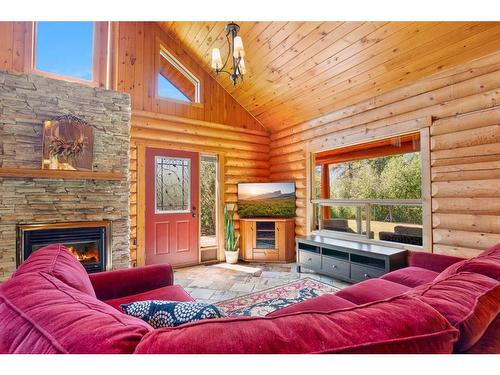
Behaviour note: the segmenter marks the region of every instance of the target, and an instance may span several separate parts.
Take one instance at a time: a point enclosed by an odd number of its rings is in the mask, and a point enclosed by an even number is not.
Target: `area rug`
[[[265,290],[253,293],[216,303],[216,306],[227,316],[265,316],[272,312],[299,302],[328,293],[333,293],[340,289],[310,278],[304,278],[292,282]]]

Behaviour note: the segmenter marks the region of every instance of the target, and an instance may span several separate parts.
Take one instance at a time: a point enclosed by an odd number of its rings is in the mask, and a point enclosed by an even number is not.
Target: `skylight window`
[[[160,53],[160,61],[158,77],[158,96],[161,98],[182,101],[188,103],[200,103],[200,82],[195,76],[167,51],[161,48]]]
[[[93,61],[94,22],[36,22],[36,29],[35,52],[35,69],[41,71],[74,78],[92,81]]]

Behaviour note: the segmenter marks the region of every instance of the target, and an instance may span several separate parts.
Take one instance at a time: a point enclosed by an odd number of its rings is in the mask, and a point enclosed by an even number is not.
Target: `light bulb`
[[[242,75],[246,74],[246,71],[245,62],[243,58],[241,58],[239,64],[239,70]]]
[[[222,67],[222,61],[220,53],[220,50],[217,48],[213,48],[212,53],[212,63],[211,65],[213,69],[218,70]]]
[[[234,49],[233,54],[234,58],[242,58],[245,56],[245,52],[243,47],[243,43],[241,37],[237,36],[234,39]]]

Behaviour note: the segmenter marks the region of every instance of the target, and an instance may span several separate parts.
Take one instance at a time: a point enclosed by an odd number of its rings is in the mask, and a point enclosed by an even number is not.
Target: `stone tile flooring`
[[[202,265],[177,269],[174,272],[174,283],[180,285],[194,298],[200,302],[213,303],[237,297],[288,283],[301,278],[309,277],[323,282],[339,288],[343,288],[351,284],[325,276],[307,272],[297,273],[295,263],[283,264],[261,263],[254,263],[250,264],[240,263],[242,265],[261,268],[263,272],[258,277],[242,272],[224,269],[210,265]]]

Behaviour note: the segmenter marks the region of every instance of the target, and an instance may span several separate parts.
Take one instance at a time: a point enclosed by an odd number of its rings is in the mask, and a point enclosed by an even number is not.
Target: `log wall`
[[[316,119],[281,130],[271,135],[270,179],[274,181],[294,179],[297,186],[297,204],[296,235],[306,234],[306,149],[313,142],[327,148],[351,143],[354,138],[386,136],[391,132],[399,132],[413,122],[419,127],[418,120],[424,118],[432,118],[431,132],[431,166],[433,247],[425,251],[467,257],[471,257],[500,240],[500,54],[496,53],[432,76],[406,87],[370,99],[328,114]]]
[[[215,123],[188,120],[183,118],[158,114],[154,115],[147,112],[135,112],[132,116],[132,133],[130,166],[131,176],[130,214],[131,230],[131,258],[140,265],[142,261],[141,256],[143,252],[144,234],[143,223],[140,218],[144,217],[143,206],[143,195],[140,182],[145,179],[140,173],[141,167],[144,163],[144,147],[155,147],[180,150],[187,150],[216,155],[222,160],[222,178],[220,190],[222,204],[237,202],[237,183],[242,182],[269,182],[269,136],[267,132],[232,127]],[[236,213],[235,229],[239,230],[239,221]]]

